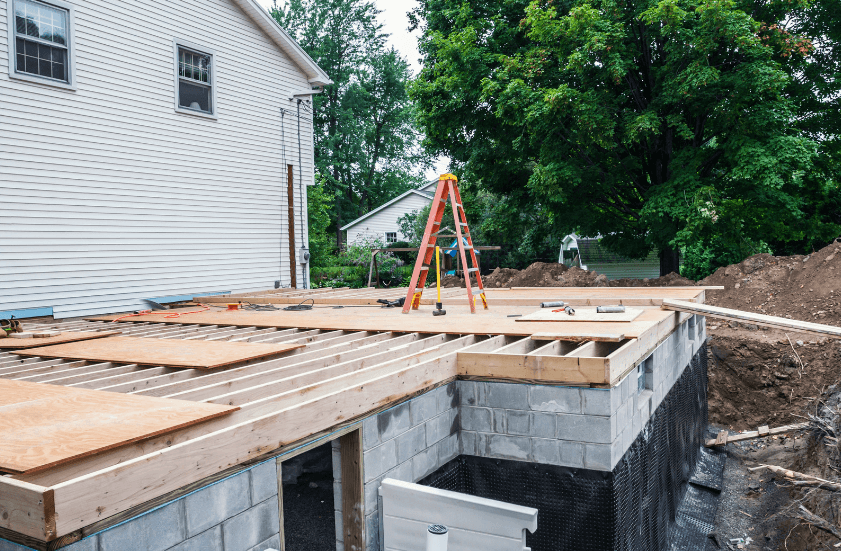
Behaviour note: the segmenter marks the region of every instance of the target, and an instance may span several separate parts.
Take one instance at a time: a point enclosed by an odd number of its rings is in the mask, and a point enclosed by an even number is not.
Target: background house
[[[300,248],[307,243],[305,186],[313,181],[312,125],[308,103],[315,87],[332,81],[255,0],[184,0],[176,2],[127,2],[120,0],[0,0],[0,195],[0,312],[39,313],[65,317],[137,309],[142,298],[160,298],[216,291],[245,291],[273,286],[302,286],[308,280],[306,265],[300,262]]]
[[[419,189],[410,190],[340,228],[342,232],[347,231],[346,242],[351,243],[362,240],[378,239],[387,244],[406,240],[406,236],[401,233],[398,224],[399,218],[414,211],[419,211],[432,202],[439,180],[435,179]]]
[[[608,279],[631,278],[643,279],[659,277],[660,273],[659,259],[656,253],[652,251],[649,256],[642,260],[629,259],[608,251],[600,243],[600,237],[590,238],[569,234],[562,241],[558,262],[571,266],[577,266],[606,275]]]

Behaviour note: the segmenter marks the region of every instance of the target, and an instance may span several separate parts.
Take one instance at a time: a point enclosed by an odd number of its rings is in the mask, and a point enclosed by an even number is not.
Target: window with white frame
[[[193,111],[200,113],[214,114],[213,95],[213,79],[212,54],[204,53],[178,45],[177,50],[177,61],[178,67],[177,78],[178,108]]]
[[[63,2],[50,3],[33,0],[12,0],[14,8],[13,36],[14,40],[14,73],[22,75],[30,75],[59,82],[70,83],[71,78],[70,33],[70,8]]]
[[[387,243],[395,243],[398,241],[396,232],[386,232],[386,239]]]

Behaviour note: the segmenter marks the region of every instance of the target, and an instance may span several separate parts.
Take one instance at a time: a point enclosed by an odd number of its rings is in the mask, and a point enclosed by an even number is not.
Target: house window
[[[14,72],[20,75],[29,75],[64,83],[70,83],[70,20],[70,9],[34,0],[14,0]]]
[[[386,240],[389,244],[398,242],[397,241],[397,233],[395,232],[386,232]]]
[[[214,113],[213,96],[213,69],[212,65],[213,55],[209,53],[204,53],[191,48],[177,46],[177,104],[179,109],[211,115]]]

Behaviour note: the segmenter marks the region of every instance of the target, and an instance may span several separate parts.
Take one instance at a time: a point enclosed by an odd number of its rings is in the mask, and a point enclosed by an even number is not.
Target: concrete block
[[[363,446],[363,450],[369,450],[381,443],[379,436],[377,415],[373,415],[363,420],[362,424]]]
[[[375,514],[369,515],[365,518],[366,551],[380,551],[379,522],[379,516],[376,512]]]
[[[534,411],[558,413],[582,413],[582,402],[580,388],[559,386],[528,386],[528,392],[529,408]]]
[[[619,384],[621,394],[620,397],[620,403],[624,404],[630,398],[631,394],[631,390],[632,384],[634,378],[632,372],[624,377]]]
[[[527,437],[502,435],[491,434],[487,436],[487,444],[485,456],[491,457],[520,460],[528,460],[530,453],[530,439]]]
[[[602,471],[612,471],[611,452],[611,444],[584,444],[584,464],[585,468]]]
[[[414,399],[409,402],[410,406],[411,424],[416,426],[435,416],[439,412],[438,407],[438,397],[436,393],[440,393],[441,389],[437,389],[429,392]]]
[[[621,391],[619,387],[614,387],[610,389],[604,389],[586,388],[578,389],[580,393],[582,402],[582,412],[586,415],[591,415],[610,416],[618,409],[621,404]]]
[[[435,470],[437,466],[437,458],[438,460],[437,450],[434,446],[416,455],[412,459],[412,473],[413,481],[417,482]]]
[[[487,395],[485,398],[485,404],[479,404],[494,408],[528,410],[528,393],[529,385],[491,382],[485,383]]]
[[[438,411],[440,412],[449,409],[458,408],[460,401],[457,385],[453,382],[437,389],[436,389],[438,400]]]
[[[98,551],[98,535],[93,535],[71,545],[60,548],[68,551]],[[30,551],[29,549],[7,541],[0,538],[0,551]]]
[[[487,408],[473,407],[462,407],[460,415],[461,428],[464,430],[482,432],[493,432],[492,421],[492,410]]]
[[[502,423],[508,430],[497,431],[495,426],[495,432],[505,434],[524,435],[530,436],[530,417],[529,412],[517,410],[495,410],[495,420],[498,412],[500,417],[504,416],[507,422]]]
[[[477,406],[476,388],[480,383],[476,381],[459,380],[456,381],[458,396],[459,394],[459,406]]]
[[[369,514],[377,510],[378,504],[378,490],[382,482],[388,475],[384,475],[371,482],[365,483],[364,488],[365,510],[365,514]],[[409,462],[410,466],[411,462]]]
[[[469,431],[462,430],[459,435],[459,449],[461,454],[474,456],[477,455],[476,440],[477,442],[477,433]]]
[[[448,410],[431,419],[426,424],[426,440],[427,446],[431,446],[447,436],[453,431],[453,419],[450,410]]]
[[[407,482],[414,482],[413,478],[412,465],[412,461],[406,461],[385,474],[384,478],[392,478]]]
[[[498,409],[492,409],[492,428],[491,432],[499,434],[506,434],[508,429],[507,428],[507,412],[510,410]],[[526,412],[520,412],[524,414]]]
[[[557,414],[557,439],[582,442],[605,443],[611,443],[615,434],[616,420],[616,416],[606,417],[587,415]]]
[[[410,404],[406,402],[377,414],[377,420],[379,436],[381,442],[385,442],[410,429],[411,425]]]
[[[332,448],[331,452],[332,467],[333,477],[334,481],[341,481],[341,450],[340,446]],[[282,465],[281,467],[281,477],[282,475]]]
[[[252,505],[249,497],[250,487],[250,478],[248,472],[244,472],[189,495],[184,499],[185,503],[187,536],[192,537],[248,509]],[[277,489],[275,480],[275,495]]]
[[[387,441],[373,449],[363,453],[363,468],[366,482],[375,479],[397,465],[396,439],[392,439]]]
[[[559,464],[565,466],[579,468],[584,468],[584,450],[585,444],[574,442],[559,441]]]
[[[333,495],[334,509],[338,511],[342,510],[342,485],[340,481],[333,481]]]
[[[246,551],[279,533],[279,519],[278,498],[275,496],[226,521],[222,525],[222,531],[225,551]]]
[[[554,438],[556,435],[556,426],[557,416],[553,414],[548,413],[532,412],[530,415],[530,436],[540,438]]]
[[[277,475],[277,463],[274,458],[255,467],[250,470],[251,495],[252,503],[258,503],[278,494]]]
[[[344,538],[343,525],[343,515],[341,511],[334,511],[334,519],[335,533],[337,541],[342,539],[342,542]]]
[[[281,549],[280,544],[280,539],[279,535],[276,535],[263,542],[255,546],[247,551],[256,551],[277,550]]]
[[[32,551],[31,548],[21,546],[10,541],[0,538],[0,551]],[[92,551],[96,551],[95,546],[89,550]],[[96,537],[91,538],[96,544]],[[67,549],[76,545],[82,542],[79,542],[73,546],[68,547]],[[87,549],[84,551],[88,551]]]
[[[170,551],[223,551],[223,547],[221,526],[216,526],[189,539],[171,548]]]
[[[344,542],[342,541],[337,541],[336,544],[336,551],[344,551]]]
[[[447,436],[437,444],[438,456],[436,468],[439,468],[459,455],[459,442],[458,433]]]
[[[187,539],[186,525],[184,517],[184,504],[185,500],[181,499],[133,520],[117,526],[99,534],[99,551],[124,551],[128,549],[135,551],[163,551]],[[244,491],[247,491],[247,484]]]
[[[398,436],[396,440],[397,452],[397,462],[400,463],[407,461],[422,450],[426,448],[426,424],[421,424]]]
[[[561,465],[560,458],[559,441],[553,439],[531,438],[531,455],[530,460],[540,464]]]

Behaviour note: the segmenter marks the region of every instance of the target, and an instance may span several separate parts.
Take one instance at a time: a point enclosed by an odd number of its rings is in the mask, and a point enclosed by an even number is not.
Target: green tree
[[[377,20],[378,11],[370,0],[291,0],[281,5],[275,4],[271,14],[301,45],[335,82],[312,100],[316,171],[334,198],[330,214],[337,247],[342,247],[341,226],[420,183],[429,158],[421,147],[421,137],[417,129],[414,107],[406,92],[410,74],[407,62],[392,49],[386,48],[381,24]]]
[[[335,262],[335,245],[329,232],[330,221],[330,209],[334,199],[334,195],[328,192],[324,184],[322,180],[315,185],[307,187],[308,226],[309,246],[311,256],[310,267],[320,267],[333,266]]]
[[[604,235],[603,243],[620,254],[641,258],[654,248],[661,254],[661,272],[678,271],[678,251],[696,251],[686,260],[705,257],[697,251],[713,251],[706,271],[724,260],[767,250],[769,243],[825,242],[841,230],[834,206],[838,204],[837,121],[832,123],[827,107],[838,100],[838,83],[817,56],[809,24],[799,22],[823,0],[769,0],[761,2],[722,0],[494,0],[422,0],[413,18],[423,29],[424,68],[411,89],[432,151],[450,156],[468,179],[510,201],[517,211],[538,213],[544,234],[559,236],[572,231]],[[835,34],[828,12],[821,33]],[[818,84],[825,93],[817,100],[809,99]]]

